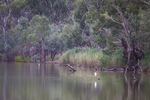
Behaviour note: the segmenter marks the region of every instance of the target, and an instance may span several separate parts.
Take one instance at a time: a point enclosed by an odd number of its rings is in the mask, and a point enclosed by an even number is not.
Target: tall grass
[[[64,63],[68,63],[79,66],[91,67],[106,66],[104,67],[109,66],[120,66],[122,65],[122,61],[121,57],[122,59],[121,53],[118,52],[118,51],[111,55],[108,55],[104,54],[102,50],[98,50],[94,48],[73,48],[75,49],[71,49],[67,51],[62,55],[61,60]]]
[[[86,66],[84,67],[88,66],[86,67],[99,66],[100,64],[99,59],[103,56],[103,52],[99,50],[97,50],[93,48],[73,48],[75,49],[71,49],[67,51],[62,55],[61,59],[63,63],[68,63],[80,66]]]

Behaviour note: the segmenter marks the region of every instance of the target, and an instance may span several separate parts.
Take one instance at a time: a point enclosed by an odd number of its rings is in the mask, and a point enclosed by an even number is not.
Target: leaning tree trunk
[[[126,18],[123,13],[119,7],[120,6],[118,6],[114,4],[113,5],[113,6],[117,11],[119,15],[119,18],[121,22],[122,28],[123,26],[122,35],[121,33],[122,39],[123,37],[127,45],[126,52],[127,50],[127,61],[128,67],[132,67],[130,65],[131,57],[130,59],[131,55],[132,49],[130,42],[131,44],[131,39],[130,41],[131,36],[131,32],[128,22],[129,19]]]

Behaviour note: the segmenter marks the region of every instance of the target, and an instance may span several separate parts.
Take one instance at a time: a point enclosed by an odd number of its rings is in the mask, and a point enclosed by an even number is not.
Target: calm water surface
[[[46,65],[34,64],[16,63],[0,63],[0,100],[150,100],[150,77],[147,75],[136,75],[136,77],[135,78],[133,74],[129,74],[125,75],[120,73],[108,73],[96,72],[83,69],[80,68],[77,72],[73,73],[68,70],[68,68],[62,67],[55,65],[48,64]]]

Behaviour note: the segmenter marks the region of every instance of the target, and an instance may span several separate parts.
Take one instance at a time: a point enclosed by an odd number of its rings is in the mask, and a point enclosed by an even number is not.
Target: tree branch
[[[142,0],[141,1],[149,6],[150,6],[150,3],[146,1]]]
[[[121,25],[122,24],[111,17],[113,16],[109,16],[109,19],[116,23]]]
[[[123,13],[119,7],[117,5],[113,4],[112,6],[116,9],[119,14],[120,18],[120,19],[122,23],[121,23],[124,29],[126,36],[128,36],[129,38],[130,32],[128,22],[128,21],[123,14]]]

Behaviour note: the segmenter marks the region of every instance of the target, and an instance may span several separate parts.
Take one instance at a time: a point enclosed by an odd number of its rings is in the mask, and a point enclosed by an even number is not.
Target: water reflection
[[[95,80],[94,85],[94,87],[97,88],[97,82]]]
[[[95,80],[94,85],[94,87],[97,88],[97,82]],[[94,75],[97,79],[97,72],[94,72]]]
[[[124,88],[125,90],[124,91],[123,100],[141,100],[140,94],[141,90],[140,89],[143,76],[143,74],[137,74],[129,73],[124,75],[125,81]]]
[[[124,74],[118,73],[108,73],[96,72],[88,70],[79,70],[74,73],[70,73],[70,71],[66,68],[54,65],[46,64],[39,64],[41,65],[31,63],[27,64],[24,64],[21,63],[17,64],[1,64],[0,67],[0,100],[149,100],[150,96],[150,90],[149,85],[150,87],[150,82],[149,77],[143,76],[139,74],[135,75],[131,74],[130,73],[124,76]]]
[[[3,85],[2,93],[3,95],[2,94],[3,100],[7,100],[6,96],[6,92],[7,86],[6,87],[7,83],[7,68],[6,66],[4,72]]]

